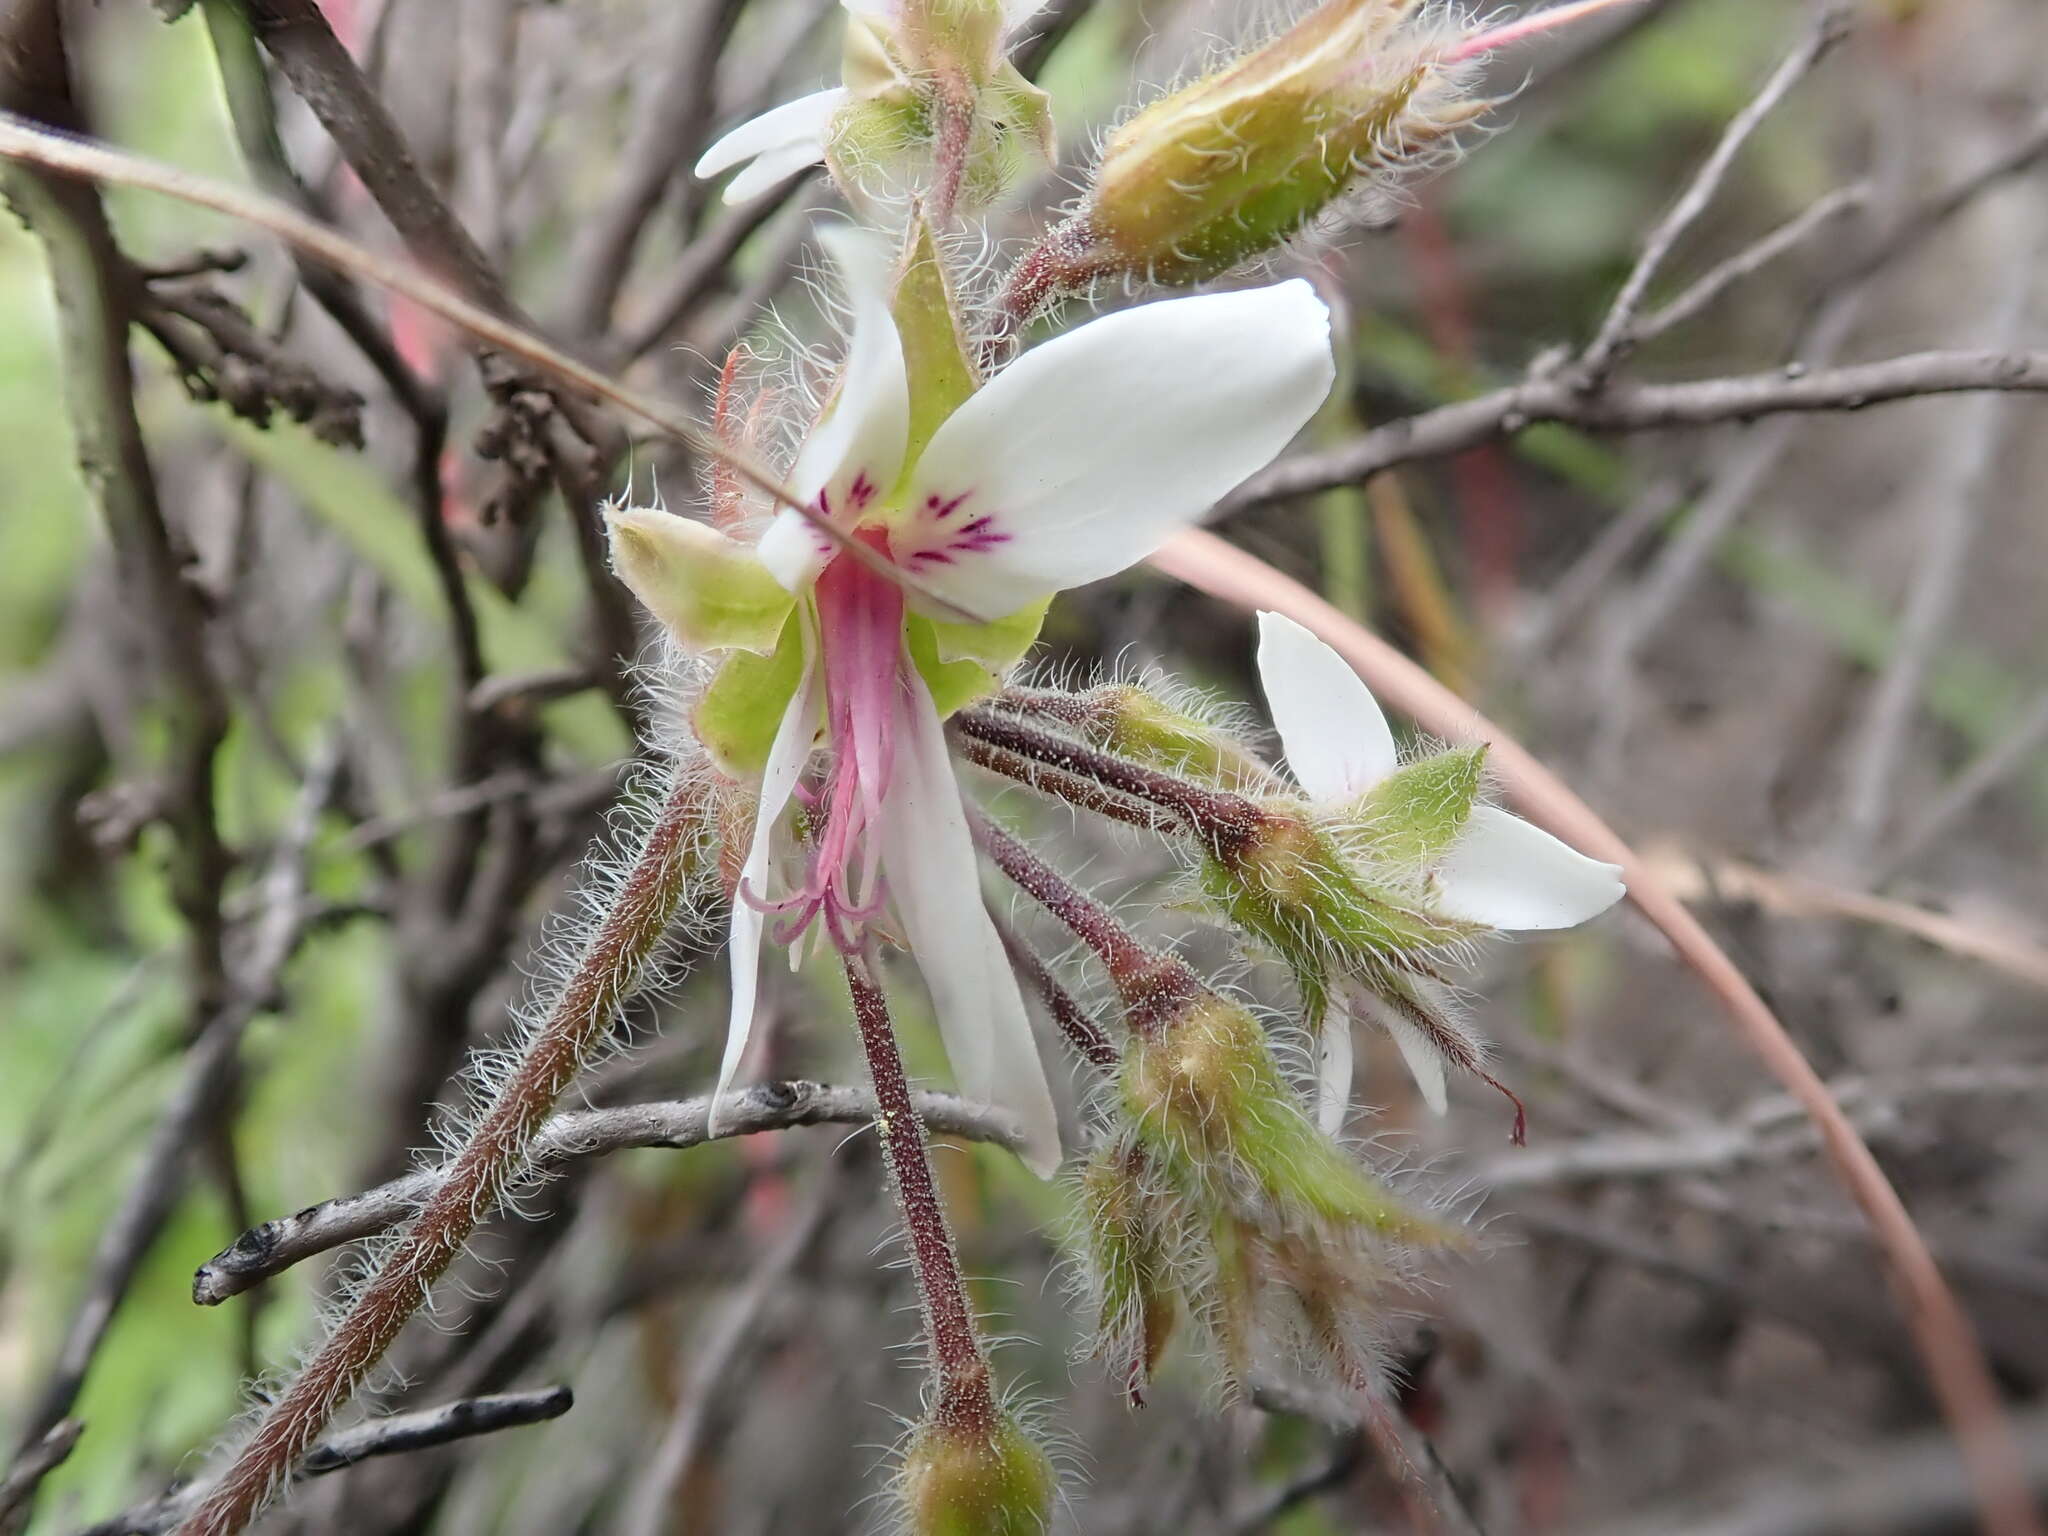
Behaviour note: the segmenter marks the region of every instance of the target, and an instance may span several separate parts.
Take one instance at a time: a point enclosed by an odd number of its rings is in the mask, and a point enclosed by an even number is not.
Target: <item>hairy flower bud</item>
[[[990,1426],[955,1424],[934,1416],[915,1429],[900,1472],[900,1490],[912,1536],[1035,1536],[1047,1529],[1057,1486],[1054,1471],[1046,1453],[1008,1415],[999,1415]]]
[[[1441,803],[1410,815],[1411,807],[1398,797],[1361,821],[1332,822],[1272,807],[1256,829],[1202,862],[1202,890],[1231,924],[1266,943],[1294,973],[1313,1025],[1326,998],[1326,979],[1331,969],[1404,968],[1426,965],[1429,956],[1485,930],[1431,911],[1415,881],[1401,879],[1402,867],[1360,858],[1350,844],[1356,833],[1365,850],[1433,847],[1436,826],[1446,818]],[[1466,791],[1463,808],[1469,812],[1472,792]]]
[[[1487,105],[1467,96],[1469,73],[1455,58],[1459,35],[1414,0],[1327,0],[1296,25],[1227,66],[1156,101],[1111,134],[1081,210],[1024,261],[1012,285],[1013,307],[1025,311],[1101,276],[1131,275],[1174,286],[1203,281],[1283,244],[1354,188],[1382,183],[1479,116]]]
[[[858,10],[849,18],[842,68],[847,100],[833,120],[825,141],[826,157],[836,179],[850,191],[873,193],[907,156],[928,156],[931,175],[930,198],[942,218],[957,203],[978,206],[1000,196],[1029,165],[1049,163],[1054,148],[1049,99],[1005,60],[1006,9],[994,0],[902,0],[893,6]]]
[[[999,702],[1003,708],[1052,720],[1083,741],[1149,766],[1233,793],[1273,789],[1276,777],[1232,730],[1161,697],[1150,685],[1114,682],[1071,693],[1048,689],[1012,689]]]
[[[1131,1038],[1119,1087],[1122,1105],[1141,1144],[1184,1180],[1199,1186],[1219,1184],[1224,1192],[1271,1208],[1285,1223],[1443,1241],[1444,1230],[1404,1206],[1391,1191],[1316,1127],[1283,1077],[1264,1032],[1246,1008],[1207,993],[1162,1031]]]
[[[1079,1187],[1080,1233],[1086,1275],[1098,1317],[1097,1353],[1120,1373],[1134,1405],[1143,1405],[1142,1390],[1160,1360],[1180,1318],[1180,1301],[1173,1279],[1166,1216],[1145,1181],[1145,1154],[1128,1140],[1117,1140],[1098,1149],[1082,1173]]]

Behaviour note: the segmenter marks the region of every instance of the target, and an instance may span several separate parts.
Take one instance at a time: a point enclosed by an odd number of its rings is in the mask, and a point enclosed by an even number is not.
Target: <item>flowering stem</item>
[[[970,87],[956,72],[948,72],[942,80],[937,107],[937,131],[934,144],[934,181],[927,198],[925,213],[935,227],[942,227],[951,220],[965,177],[975,124],[975,97]]]
[[[633,993],[687,889],[705,796],[700,785],[679,772],[669,785],[658,813],[564,986],[446,1174],[311,1360],[272,1405],[204,1503],[177,1529],[176,1536],[236,1536],[284,1484],[314,1438],[384,1356],[408,1320],[427,1300],[430,1288],[465,1247],[475,1228],[530,1166],[529,1148],[562,1093],[603,1045],[621,1004]]]
[[[912,1106],[906,1074],[885,998],[861,959],[848,955],[844,963],[861,1041],[875,1090],[878,1131],[905,1228],[939,1389],[932,1416],[943,1426],[985,1438],[993,1433],[999,1417],[946,1217],[936,1189],[924,1125]]]
[[[1146,831],[1164,834],[1178,833],[1183,827],[1179,816],[1153,805],[1111,791],[1087,778],[1045,765],[1004,748],[965,737],[957,742],[961,756],[970,762],[1074,806]]]
[[[1084,894],[1016,838],[985,817],[973,817],[973,835],[1001,871],[1086,944],[1105,965],[1125,1007],[1132,1029],[1151,1036],[1160,1032],[1206,991],[1190,967],[1176,957],[1159,954],[1141,942],[1101,904]]]
[[[980,708],[964,710],[952,717],[960,734],[1062,772],[1092,780],[1109,789],[1171,811],[1219,858],[1228,858],[1252,839],[1267,819],[1257,805],[1242,796],[1211,790],[1033,725],[1015,717]]]
[[[1049,1013],[1074,1049],[1094,1066],[1111,1072],[1121,1063],[1119,1054],[1103,1029],[1056,976],[1046,961],[1017,935],[1006,922],[996,921],[998,935],[1014,968],[1034,987]]]

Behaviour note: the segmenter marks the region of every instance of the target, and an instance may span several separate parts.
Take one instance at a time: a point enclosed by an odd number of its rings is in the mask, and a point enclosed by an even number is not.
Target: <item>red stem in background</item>
[[[1521,501],[1501,444],[1489,441],[1454,455],[1449,466],[1463,544],[1469,561],[1477,607],[1490,626],[1503,620],[1516,596],[1523,519]],[[1470,307],[1455,247],[1434,189],[1424,188],[1400,228],[1409,248],[1424,328],[1436,353],[1464,372],[1477,360]]]
[[[1583,852],[1622,865],[1632,901],[1717,997],[1739,1033],[1813,1121],[1839,1180],[1865,1214],[1890,1273],[1938,1404],[1956,1439],[1975,1491],[1982,1527],[1991,1536],[2042,1536],[2043,1528],[2019,1449],[1976,1332],[1895,1189],[1827,1086],[1753,987],[1658,875],[1561,780],[1507,734],[1403,655],[1303,585],[1207,531],[1191,530],[1176,537],[1151,562],[1158,570],[1210,596],[1245,609],[1273,608],[1307,626],[1346,658],[1380,699],[1440,738],[1489,742],[1488,762],[1521,812]]]

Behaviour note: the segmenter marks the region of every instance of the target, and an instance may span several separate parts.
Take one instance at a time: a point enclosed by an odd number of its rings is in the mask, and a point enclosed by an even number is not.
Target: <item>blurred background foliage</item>
[[[1785,653],[1852,693],[1900,644],[1901,535],[1865,536],[1925,443],[1890,416],[1812,422],[1772,501],[1796,508],[1721,542],[1711,591],[1659,643],[1658,715],[1635,734],[1623,768],[1597,769],[1583,666],[1516,646],[1537,596],[1661,475],[1680,450],[1547,427],[1485,451],[1481,470],[1433,464],[1231,524],[1246,546],[1309,578],[1530,733],[1627,829],[1781,862],[1802,814],[1831,793],[1825,746],[1845,707],[1816,703],[1801,746],[1798,700],[1769,684]],[[148,1128],[178,1075],[185,1027],[159,827],[123,835],[120,762],[146,759],[157,722],[120,661],[56,665],[105,598],[106,566],[69,442],[49,288],[36,240],[0,218],[0,997],[0,1420],[35,1388]],[[1350,406],[1334,411],[1327,438],[1511,378],[1545,345],[1590,334],[1649,226],[1794,36],[1783,0],[1671,0],[1638,26],[1529,81],[1467,164],[1421,188],[1401,219],[1316,257],[1351,296]],[[376,885],[362,831],[325,820],[308,867],[324,911],[289,967],[284,1007],[257,1020],[245,1048],[246,1100],[233,1126],[240,1199],[198,1178],[149,1252],[74,1410],[90,1431],[46,1485],[37,1532],[107,1516],[184,1467],[238,1408],[243,1375],[288,1359],[310,1330],[322,1276],[307,1264],[228,1307],[193,1307],[189,1271],[252,1221],[358,1185],[391,1141],[374,1071],[405,935],[361,906]],[[367,453],[335,448],[280,420],[261,430],[188,398],[154,346],[138,339],[140,410],[169,504],[193,526],[202,571],[252,573],[265,620],[259,710],[239,710],[217,767],[228,843],[260,850],[292,819],[304,766],[352,713],[341,653],[362,613],[404,639],[387,650],[402,760],[388,765],[399,801],[444,781],[450,668],[433,574],[391,465],[404,454],[395,416],[372,412]],[[1687,249],[1698,271],[1842,182],[1898,113],[1961,117],[1971,53],[2019,33],[2038,59],[2040,18],[2028,4],[1959,6],[1954,39],[1872,0],[1850,52],[1767,122]],[[2018,477],[1979,553],[1993,566],[1941,646],[1923,700],[1931,727],[1911,775],[1915,795],[2003,736],[2048,676],[2038,481]],[[564,0],[543,38],[580,42],[535,132],[534,190],[512,195],[511,286],[543,317],[579,216],[594,205],[628,119],[637,63],[618,51],[651,22],[633,0]],[[102,135],[170,162],[245,181],[201,9],[168,26],[140,2],[79,7],[78,63]],[[568,1530],[609,1437],[634,1435],[634,1395],[594,1392],[548,1432],[546,1453],[484,1441],[433,1530]],[[1204,620],[1195,600],[1137,581],[1063,606],[1048,634],[1066,660],[1156,656],[1236,697],[1250,696],[1243,631]],[[1084,145],[1128,96],[1131,77],[1219,23],[1211,5],[1099,0],[1045,62],[1067,144]],[[545,516],[527,580],[497,585],[480,559],[470,574],[492,672],[543,672],[584,656],[584,589],[561,517]],[[1509,989],[1518,1035],[1556,1041],[1589,1012],[1622,1029],[1676,982],[1609,934],[1539,948]],[[741,1199],[754,1153],[726,1147],[615,1158],[582,1209],[610,1212],[609,1238],[659,1242]],[[1936,895],[2037,912],[2048,764],[2036,750],[2006,794],[1922,872]],[[1648,371],[1689,377],[1771,365],[1814,298],[1820,261],[1804,250],[1641,360]],[[1918,949],[1873,962],[1872,992],[1991,1053],[2005,1040],[2038,1065],[2038,992],[2019,1000]],[[1058,1200],[996,1156],[944,1154],[945,1174],[976,1273],[1002,1275],[1023,1234],[1055,1222]],[[630,744],[622,714],[588,690],[537,709],[549,773],[567,782],[605,770]],[[258,238],[160,198],[109,196],[122,246],[144,263]],[[1936,341],[1953,325],[1940,253],[1888,286],[1858,344],[1878,355]],[[670,1041],[634,1085],[684,1094],[704,1084],[717,977],[706,975],[663,1012]],[[1667,1088],[1727,1103],[1744,1072],[1694,1009],[1690,1047],[1654,1029],[1612,1071],[1668,1049]],[[1999,1250],[2044,1265],[2042,1200],[1957,1173],[1979,1205],[1944,1209],[1960,1242],[2002,1212]],[[989,1280],[985,1299],[1041,1342],[1020,1370],[1052,1401],[1066,1396],[1058,1299]],[[586,1381],[638,1375],[662,1398],[661,1334],[613,1330],[562,1369]],[[1106,1498],[1159,1473],[1172,1422],[1161,1413],[1124,1435],[1132,1471],[1081,1432]],[[389,87],[404,116],[446,50],[403,42],[432,8],[396,0]],[[1590,1285],[1586,1270],[1534,1252],[1493,1268],[1490,1296],[1515,1284]],[[289,267],[260,253],[237,290],[265,325],[280,319]],[[845,1043],[815,1028],[789,1042],[775,1069],[845,1075]],[[1674,1460],[1579,1498],[1602,1516],[1689,1475]],[[1280,1476],[1301,1463],[1307,1430],[1275,1419],[1250,1466]],[[1821,1438],[1840,1447],[1914,1415],[1855,1409],[1849,1389]],[[1306,1502],[1268,1527],[1298,1536],[1360,1528],[1344,1510]],[[674,219],[653,224],[643,265],[657,274],[692,232]],[[1787,971],[1737,912],[1738,952],[1773,982]],[[1766,782],[1741,766],[1774,737],[1797,768]],[[830,26],[782,75],[808,84],[829,56]],[[670,467],[669,496],[685,495],[692,472],[655,446],[633,468]],[[317,163],[325,147],[295,109],[286,113],[292,148]],[[451,452],[464,452],[480,401],[459,388]],[[1753,1462],[1733,1432],[1727,1458],[1701,1462],[1708,1485]],[[1467,518],[1476,490],[1510,504],[1490,534]],[[1625,1339],[1659,1309],[1616,1300],[1607,1315]],[[2012,1163],[2006,1139],[1923,1153]],[[734,263],[741,279],[775,259],[770,227]],[[845,1416],[887,1389],[853,1369]],[[384,844],[404,866],[427,850],[402,826]],[[653,378],[695,391],[688,365],[656,359]],[[1490,1145],[1498,1129],[1472,1112],[1465,1144]],[[869,1413],[850,1442],[885,1440],[887,1420]],[[884,1314],[872,1333],[908,1336],[909,1320]],[[1580,1529],[1529,1512],[1515,1529]],[[1780,1000],[1833,982],[1796,976]],[[671,1337],[695,1316],[659,1314]]]

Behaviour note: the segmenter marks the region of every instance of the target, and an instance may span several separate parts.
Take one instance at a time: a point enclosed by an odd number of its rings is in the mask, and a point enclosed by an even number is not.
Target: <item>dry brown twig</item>
[[[1703,858],[1669,846],[1649,846],[1642,855],[1675,896],[1694,904],[1749,902],[1780,916],[1845,918],[1903,933],[1944,951],[1984,965],[2032,987],[2048,989],[2048,949],[2011,920],[1976,914],[1966,919],[1795,873],[1769,870],[1731,858]]]
[[[374,1418],[328,1437],[309,1452],[300,1466],[300,1478],[331,1474],[370,1459],[418,1451],[554,1419],[570,1411],[575,1397],[567,1386],[464,1398],[427,1408]],[[78,1536],[161,1536],[195,1508],[208,1490],[208,1483],[197,1480],[86,1529]]]
[[[607,1109],[566,1112],[553,1118],[535,1139],[531,1158],[543,1171],[570,1160],[635,1148],[685,1149],[713,1141],[814,1124],[867,1125],[875,1116],[874,1099],[866,1090],[802,1081],[761,1083],[727,1097],[715,1138],[707,1129],[710,1098],[644,1103]],[[251,1229],[196,1271],[192,1299],[201,1306],[218,1304],[313,1256],[378,1234],[408,1219],[443,1179],[444,1171],[430,1168],[360,1193],[331,1199]],[[1014,1147],[1019,1132],[1000,1113],[945,1094],[919,1093],[915,1101],[927,1127],[935,1133]]]
[[[272,199],[89,141],[67,138],[0,112],[0,155],[70,177],[151,191],[237,218],[267,231],[327,265],[390,289],[493,347],[611,404],[729,467],[757,491],[804,518],[844,554],[883,579],[917,593],[933,609],[967,622],[980,622],[984,616],[968,613],[858,542],[788,490],[772,472],[724,443],[677,407],[628,386],[543,341],[529,329],[475,303],[411,265],[378,255]]]

